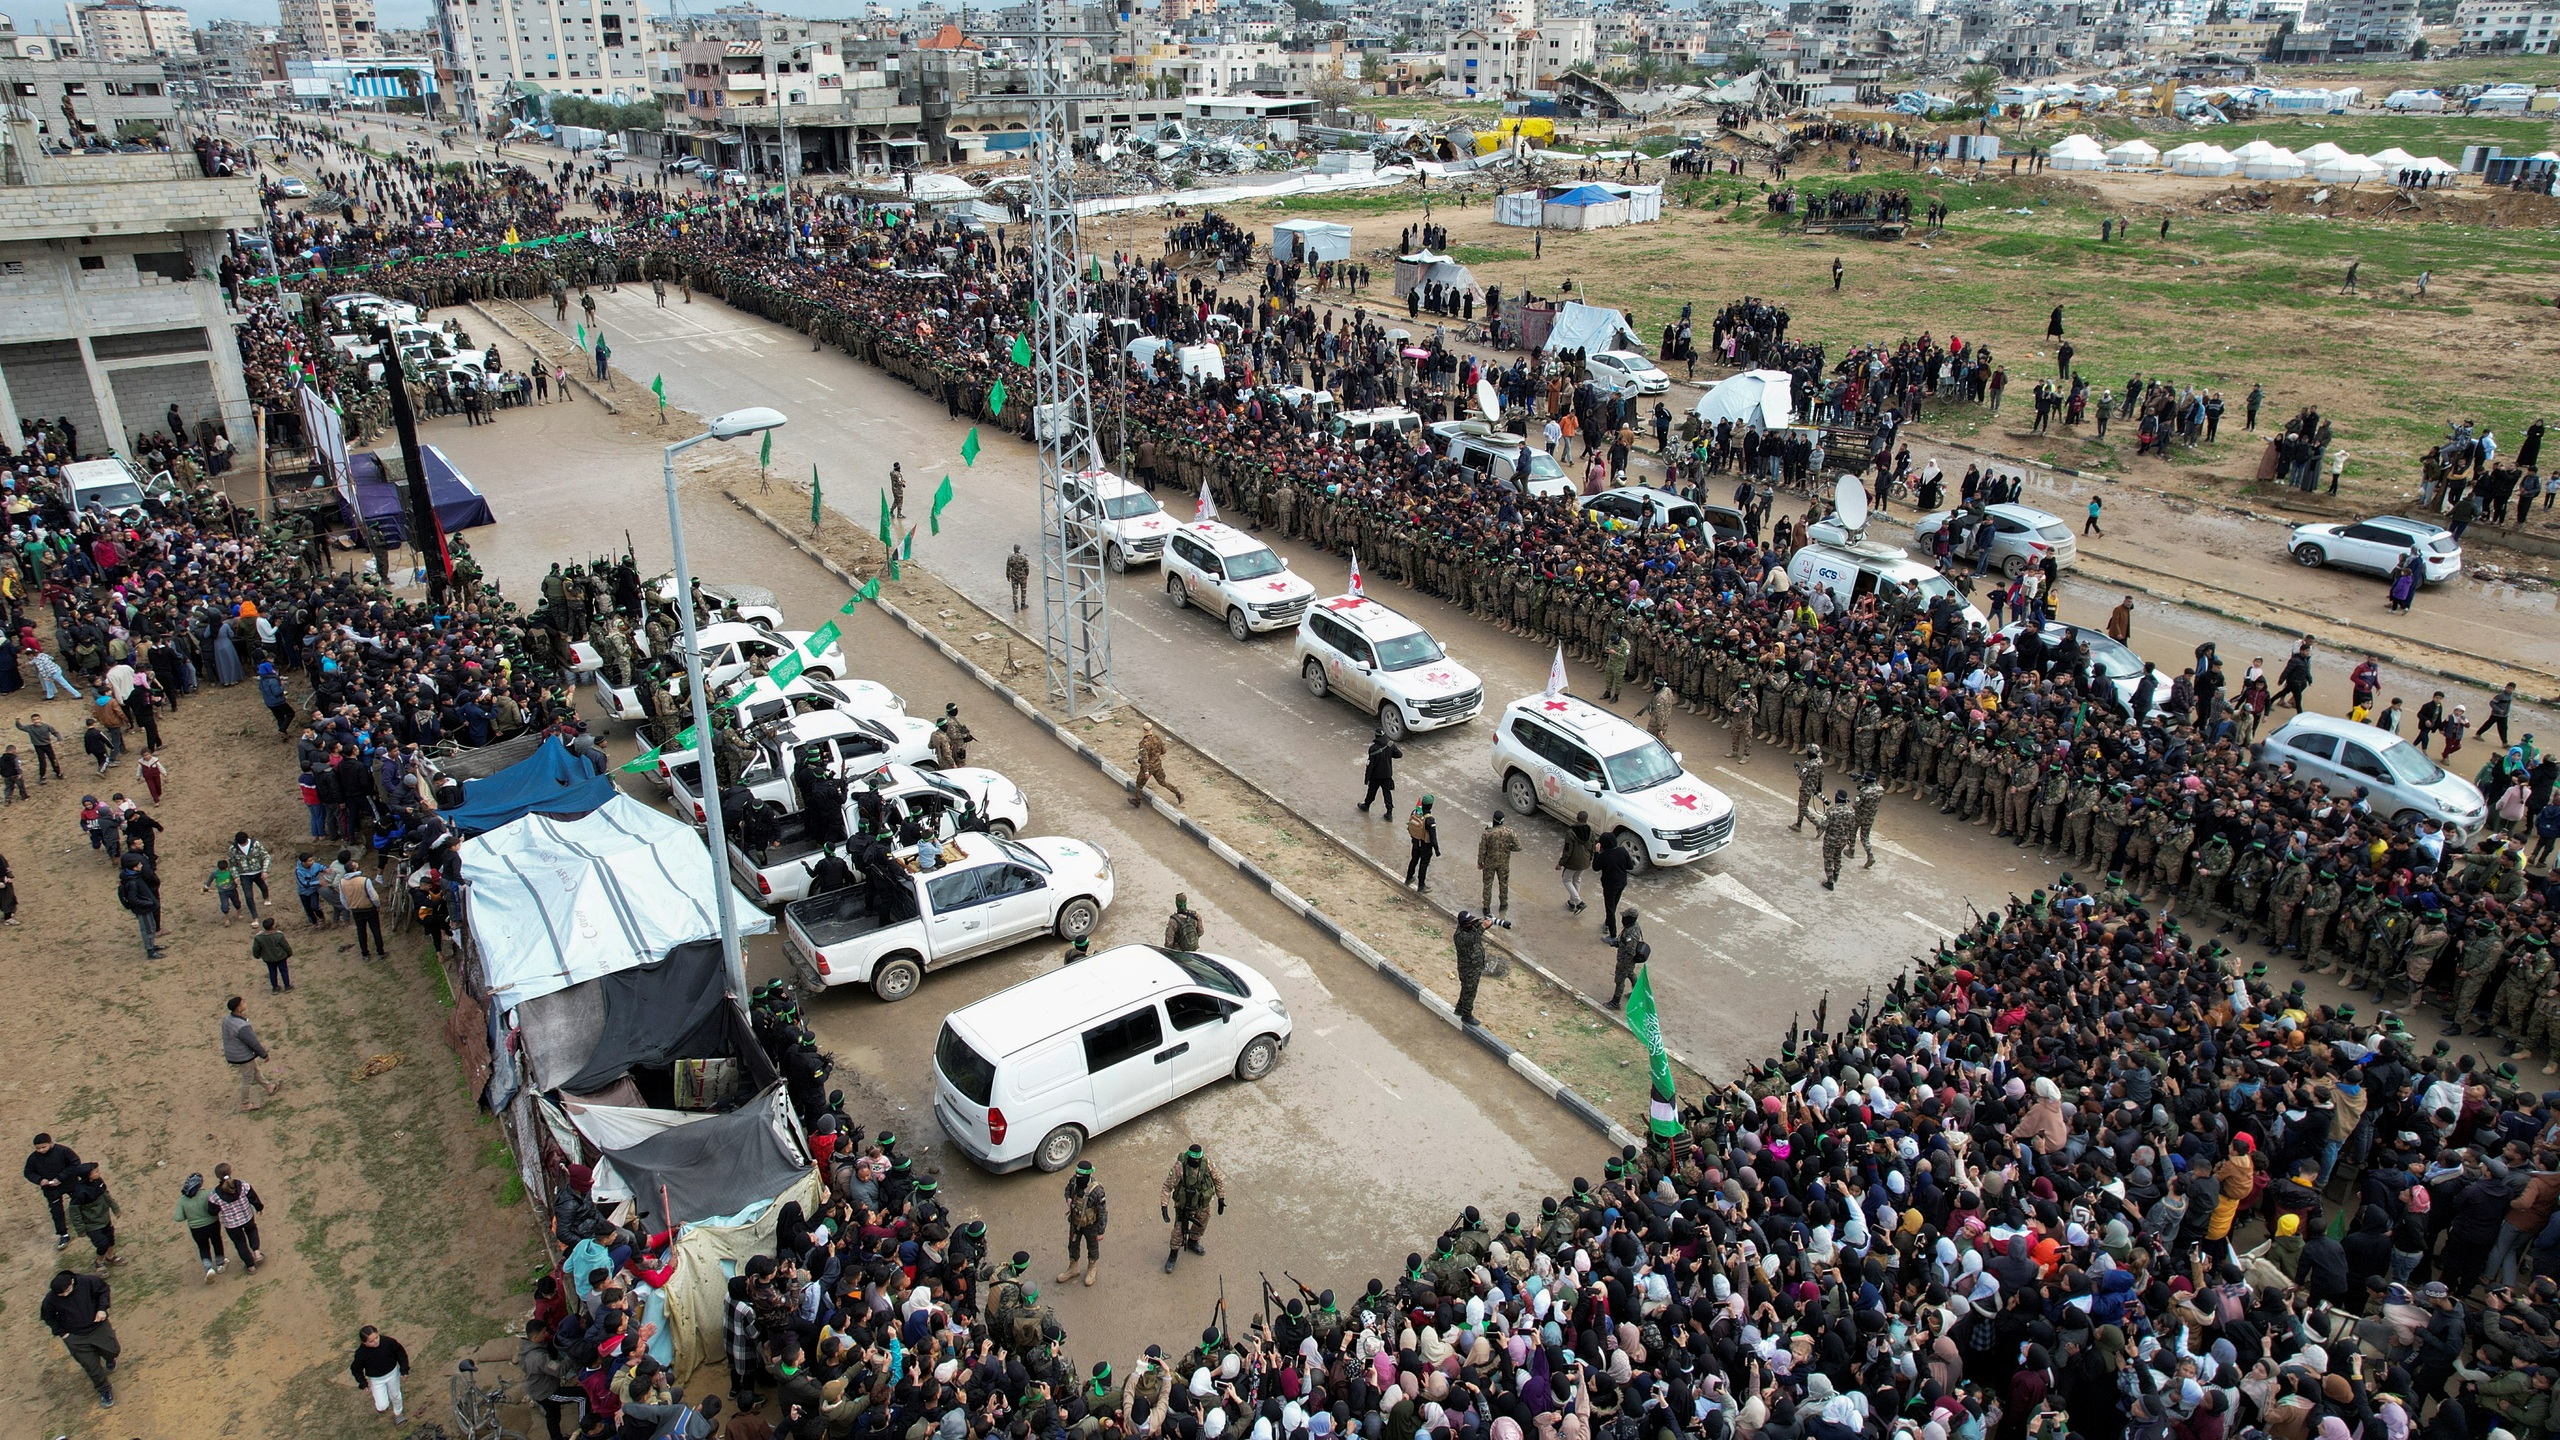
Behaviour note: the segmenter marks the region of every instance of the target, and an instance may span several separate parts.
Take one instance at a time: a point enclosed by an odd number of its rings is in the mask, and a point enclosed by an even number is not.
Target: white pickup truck
[[[1114,896],[1113,868],[1107,853],[1089,842],[1059,837],[1008,839],[970,832],[942,844],[937,869],[913,873],[876,908],[869,883],[801,900],[783,910],[784,949],[795,971],[810,990],[865,982],[884,1003],[912,996],[926,971],[962,961],[1044,934],[1070,940],[1090,934]]]
[[[721,622],[697,629],[707,690],[716,689],[749,672],[754,661],[762,660],[769,666],[802,647],[813,632],[777,631],[753,623]],[[613,686],[600,669],[596,673],[595,694],[598,705],[611,719],[635,723],[646,715],[635,686]],[[840,644],[830,644],[822,653],[806,658],[804,672],[832,678],[844,676],[845,666]]]
[[[734,791],[744,791],[787,814],[800,808],[793,776],[803,765],[822,765],[833,775],[849,779],[886,763],[928,767],[934,764],[930,743],[932,723],[902,714],[877,717],[828,710],[796,717],[752,737],[756,751],[732,791],[722,794],[725,803]],[[698,790],[699,761],[688,752],[667,766],[670,803],[680,816],[697,825],[706,821]]]
[[[1016,835],[1028,824],[1027,799],[1019,787],[998,772],[969,766],[938,773],[902,765],[881,766],[883,821],[892,835],[910,818],[919,822],[934,843],[957,836],[963,805],[972,806],[987,820],[987,832],[1002,839]],[[825,843],[811,835],[808,811],[781,815],[771,843],[752,856],[732,838],[727,845],[728,862],[735,880],[769,907],[782,907],[806,897],[811,873]],[[850,796],[843,806],[838,833],[852,834],[859,826],[859,805]],[[868,776],[851,782],[857,790],[867,786]]]
[[[778,689],[765,677],[755,677],[744,683],[761,687],[736,704],[735,713],[744,727],[751,731],[771,722],[804,715],[838,712],[888,720],[905,715],[904,700],[885,686],[861,679],[833,679],[804,674]],[[662,713],[674,717],[678,731],[690,720],[689,698],[681,681],[670,684]],[[669,790],[668,759],[662,752],[649,779],[662,795]],[[735,680],[728,686],[706,692],[708,702],[717,707],[745,686]]]

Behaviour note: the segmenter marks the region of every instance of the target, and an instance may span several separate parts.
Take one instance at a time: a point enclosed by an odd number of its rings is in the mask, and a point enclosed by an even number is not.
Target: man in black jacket
[[[1389,817],[1393,816],[1395,780],[1393,762],[1404,754],[1382,731],[1375,734],[1367,749],[1364,782],[1367,788],[1366,795],[1358,807],[1364,814],[1369,813],[1373,802],[1383,793]]]
[[[28,1182],[37,1186],[46,1201],[57,1236],[57,1250],[71,1244],[65,1208],[65,1185],[68,1177],[82,1162],[72,1147],[58,1142],[48,1133],[39,1133],[33,1139],[31,1151],[23,1165],[23,1174]]]
[[[38,1315],[79,1364],[95,1388],[103,1406],[113,1406],[114,1398],[108,1375],[116,1366],[121,1349],[109,1320],[110,1288],[103,1276],[63,1270],[55,1273]]]

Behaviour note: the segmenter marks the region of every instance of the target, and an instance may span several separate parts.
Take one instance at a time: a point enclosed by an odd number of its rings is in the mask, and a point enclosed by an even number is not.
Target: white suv
[[[1150,493],[1107,470],[1087,470],[1068,475],[1061,480],[1061,495],[1071,518],[1098,528],[1108,570],[1117,573],[1158,560],[1175,523]]]
[[[1728,796],[1683,769],[1680,756],[1628,720],[1570,694],[1524,696],[1507,706],[1493,740],[1492,767],[1510,811],[1524,817],[1544,811],[1569,822],[1577,811],[1590,811],[1596,833],[1617,832],[1639,867],[1687,864],[1725,847],[1733,837],[1736,811]]]
[[[1315,599],[1313,584],[1289,571],[1287,561],[1250,535],[1215,520],[1179,525],[1164,548],[1165,588],[1178,606],[1195,605],[1223,617],[1228,630],[1239,641],[1247,639],[1254,633],[1297,626]]]
[[[1315,696],[1337,695],[1352,706],[1376,713],[1380,730],[1396,741],[1414,732],[1462,723],[1482,711],[1483,684],[1474,673],[1451,660],[1428,632],[1405,616],[1365,597],[1345,594],[1318,603],[1303,617],[1293,647],[1305,686]]]

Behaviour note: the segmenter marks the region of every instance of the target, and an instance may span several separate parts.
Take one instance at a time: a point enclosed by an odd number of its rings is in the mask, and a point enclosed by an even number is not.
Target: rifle
[[[1311,1305],[1321,1304],[1319,1293],[1313,1290],[1284,1269],[1284,1278],[1289,1279],[1304,1299]]]
[[[1258,1271],[1260,1277],[1262,1296],[1262,1307],[1261,1324],[1266,1333],[1270,1330],[1272,1322],[1272,1303],[1275,1293],[1275,1288],[1269,1280],[1267,1273]]]

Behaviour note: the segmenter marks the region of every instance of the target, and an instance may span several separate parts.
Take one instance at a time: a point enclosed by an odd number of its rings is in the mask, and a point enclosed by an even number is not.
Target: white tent
[[[1568,300],[1556,313],[1543,347],[1549,353],[1567,350],[1578,350],[1586,354],[1613,349],[1642,350],[1642,339],[1619,311]]]
[[[2160,160],[2160,150],[2145,141],[2137,138],[2128,140],[2106,150],[2105,156],[2110,165],[2127,168],[2156,166]]]
[[[2379,181],[2386,178],[2386,171],[2371,159],[2351,154],[2324,160],[2313,167],[2312,176],[2317,180],[2329,183],[2358,184]]]
[[[1273,225],[1272,248],[1275,260],[1309,263],[1350,259],[1353,233],[1349,225],[1308,219],[1289,219]]]
[[[1522,228],[1539,228],[1543,221],[1543,198],[1540,192],[1531,190],[1500,195],[1496,198],[1494,219],[1497,224]]]
[[[2295,179],[2303,175],[2307,167],[2290,151],[2261,140],[2250,142],[2232,155],[2239,162],[2241,173],[2250,179],[2269,180]]]
[[[2047,163],[2053,169],[2069,171],[2087,171],[2103,169],[2107,162],[2106,152],[2094,139],[2084,134],[2072,134],[2054,145],[2047,155]]]
[[[596,811],[572,821],[532,815],[465,842],[460,851],[469,926],[482,963],[494,1007],[503,1008],[662,957],[679,945],[719,934],[714,883],[728,883],[725,873],[716,874],[705,841],[688,826],[619,794]],[[740,933],[765,933],[773,922],[750,898],[732,893]]]
[[[2417,157],[2395,146],[2373,153],[2369,158],[2387,172],[2396,172],[2415,163]]]
[[[1450,257],[1425,250],[1399,257],[1394,261],[1392,293],[1400,301],[1415,289],[1433,283],[1464,293],[1482,293],[1467,268]]]
[[[1757,370],[1729,377],[1706,390],[1692,410],[1703,424],[1710,427],[1723,420],[1769,432],[1783,430],[1792,423],[1792,380],[1788,372]]]
[[[2350,153],[2332,142],[2323,141],[2295,152],[2297,157],[2306,165],[2315,167],[2327,161],[2343,157]]]
[[[2199,144],[2193,147],[2181,147],[2170,155],[2170,168],[2179,175],[2203,177],[2217,177],[2230,176],[2238,171],[2239,163],[2230,152],[2209,144]]]
[[[2423,157],[2413,162],[2409,168],[2431,175],[2440,177],[2458,175],[2462,173],[2460,168],[2437,157]]]

